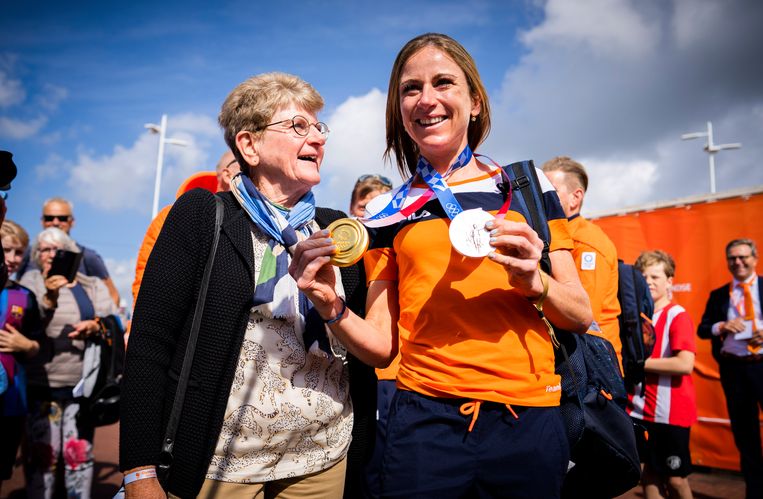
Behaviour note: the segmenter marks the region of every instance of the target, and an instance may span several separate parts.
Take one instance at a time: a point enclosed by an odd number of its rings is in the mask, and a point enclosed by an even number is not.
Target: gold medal
[[[336,253],[332,255],[330,263],[336,266],[345,267],[355,264],[362,258],[369,245],[369,235],[364,225],[356,219],[344,218],[333,221],[327,228],[337,249]]]

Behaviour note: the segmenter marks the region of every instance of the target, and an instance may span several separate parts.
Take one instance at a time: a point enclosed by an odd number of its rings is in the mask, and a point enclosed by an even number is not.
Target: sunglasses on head
[[[365,174],[360,176],[355,184],[367,181],[372,179],[377,180],[383,185],[387,187],[392,188],[393,185],[391,180],[384,176],[376,174]]]
[[[54,222],[52,221],[57,220],[60,222],[67,222],[71,221],[71,215],[43,215],[42,218],[44,222]]]

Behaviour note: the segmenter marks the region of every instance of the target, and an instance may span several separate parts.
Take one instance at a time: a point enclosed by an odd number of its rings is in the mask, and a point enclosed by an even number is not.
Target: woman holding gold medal
[[[552,236],[550,257],[554,271],[551,277],[538,269],[543,244],[502,188],[502,171],[477,160],[472,153],[487,136],[490,125],[489,103],[474,62],[462,46],[446,35],[426,34],[409,41],[397,56],[390,78],[387,107],[387,155],[394,157],[407,183],[371,201],[364,224],[379,228],[364,259],[369,286],[365,320],[348,311],[334,287],[334,271],[329,262],[337,250],[325,230],[298,244],[289,270],[325,321],[348,350],[369,364],[383,367],[395,357],[399,346],[401,355],[396,394],[391,406],[382,475],[382,497],[558,497],[570,452],[559,410],[560,379],[554,372],[554,354],[550,336],[533,304],[541,302],[549,320],[563,328],[583,334],[592,321],[588,299],[579,281],[569,251],[572,245],[558,197],[540,174]]]
[[[244,81],[233,90],[223,104],[219,118],[226,140],[243,171],[232,180],[230,193],[218,194],[225,209],[217,248],[213,254],[217,198],[205,189],[190,190],[174,203],[151,254],[136,303],[123,384],[120,457],[127,498],[201,497],[326,498],[356,497],[361,493],[354,488],[365,458],[360,430],[371,427],[375,410],[373,371],[350,358],[287,273],[292,247],[338,215],[336,211],[316,208],[311,189],[318,183],[329,128],[316,117],[324,101],[311,85],[295,76],[282,73],[264,73]],[[209,255],[214,255],[186,391],[177,424],[172,458],[161,452],[184,365],[199,291]],[[365,291],[358,273],[329,268],[349,306],[362,313]],[[169,462],[168,475],[155,466]],[[354,395],[368,393],[364,402]]]

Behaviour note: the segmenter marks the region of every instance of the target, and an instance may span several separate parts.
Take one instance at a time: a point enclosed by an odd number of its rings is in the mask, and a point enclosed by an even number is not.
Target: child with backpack
[[[637,385],[629,396],[628,413],[646,427],[649,436],[640,449],[640,457],[643,464],[642,484],[646,498],[669,497],[691,498],[692,494],[687,478],[691,471],[691,459],[689,450],[690,426],[697,420],[695,394],[691,376],[696,350],[694,335],[695,328],[689,315],[683,307],[671,301],[671,288],[675,271],[675,264],[672,257],[664,251],[657,250],[643,252],[635,262],[635,266],[644,275],[654,302],[653,322],[655,327],[656,340],[652,354],[643,365],[646,375],[643,384]]]
[[[0,490],[3,481],[11,478],[15,464],[18,447],[22,438],[27,410],[26,397],[26,362],[39,353],[42,328],[38,305],[33,293],[10,278],[0,290],[0,427],[2,434],[0,441]],[[14,274],[21,263],[23,253],[28,244],[28,235],[22,227],[9,220],[5,220],[0,227],[0,241],[4,250],[4,261],[9,274]]]

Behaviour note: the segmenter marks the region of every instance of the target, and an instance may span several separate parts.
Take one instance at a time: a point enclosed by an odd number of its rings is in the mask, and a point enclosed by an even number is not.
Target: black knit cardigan
[[[196,188],[178,199],[170,212],[149,258],[134,313],[123,382],[120,434],[120,469],[124,471],[140,466],[156,464],[181,368],[200,282],[213,237],[215,203],[212,193]],[[220,194],[224,202],[225,214],[209,286],[187,393],[179,424],[170,476],[167,486],[169,492],[183,498],[195,497],[201,487],[219,435],[252,303],[254,275],[253,249],[249,219],[230,193]],[[355,410],[353,441],[348,457],[348,475],[345,497],[355,497],[359,484],[353,477],[362,475],[362,466],[372,451],[374,431],[376,392],[374,370],[350,357],[350,390]],[[343,269],[342,275],[349,306],[362,315],[365,299],[365,282],[360,266]],[[317,209],[316,219],[322,227],[344,214],[333,210]]]

